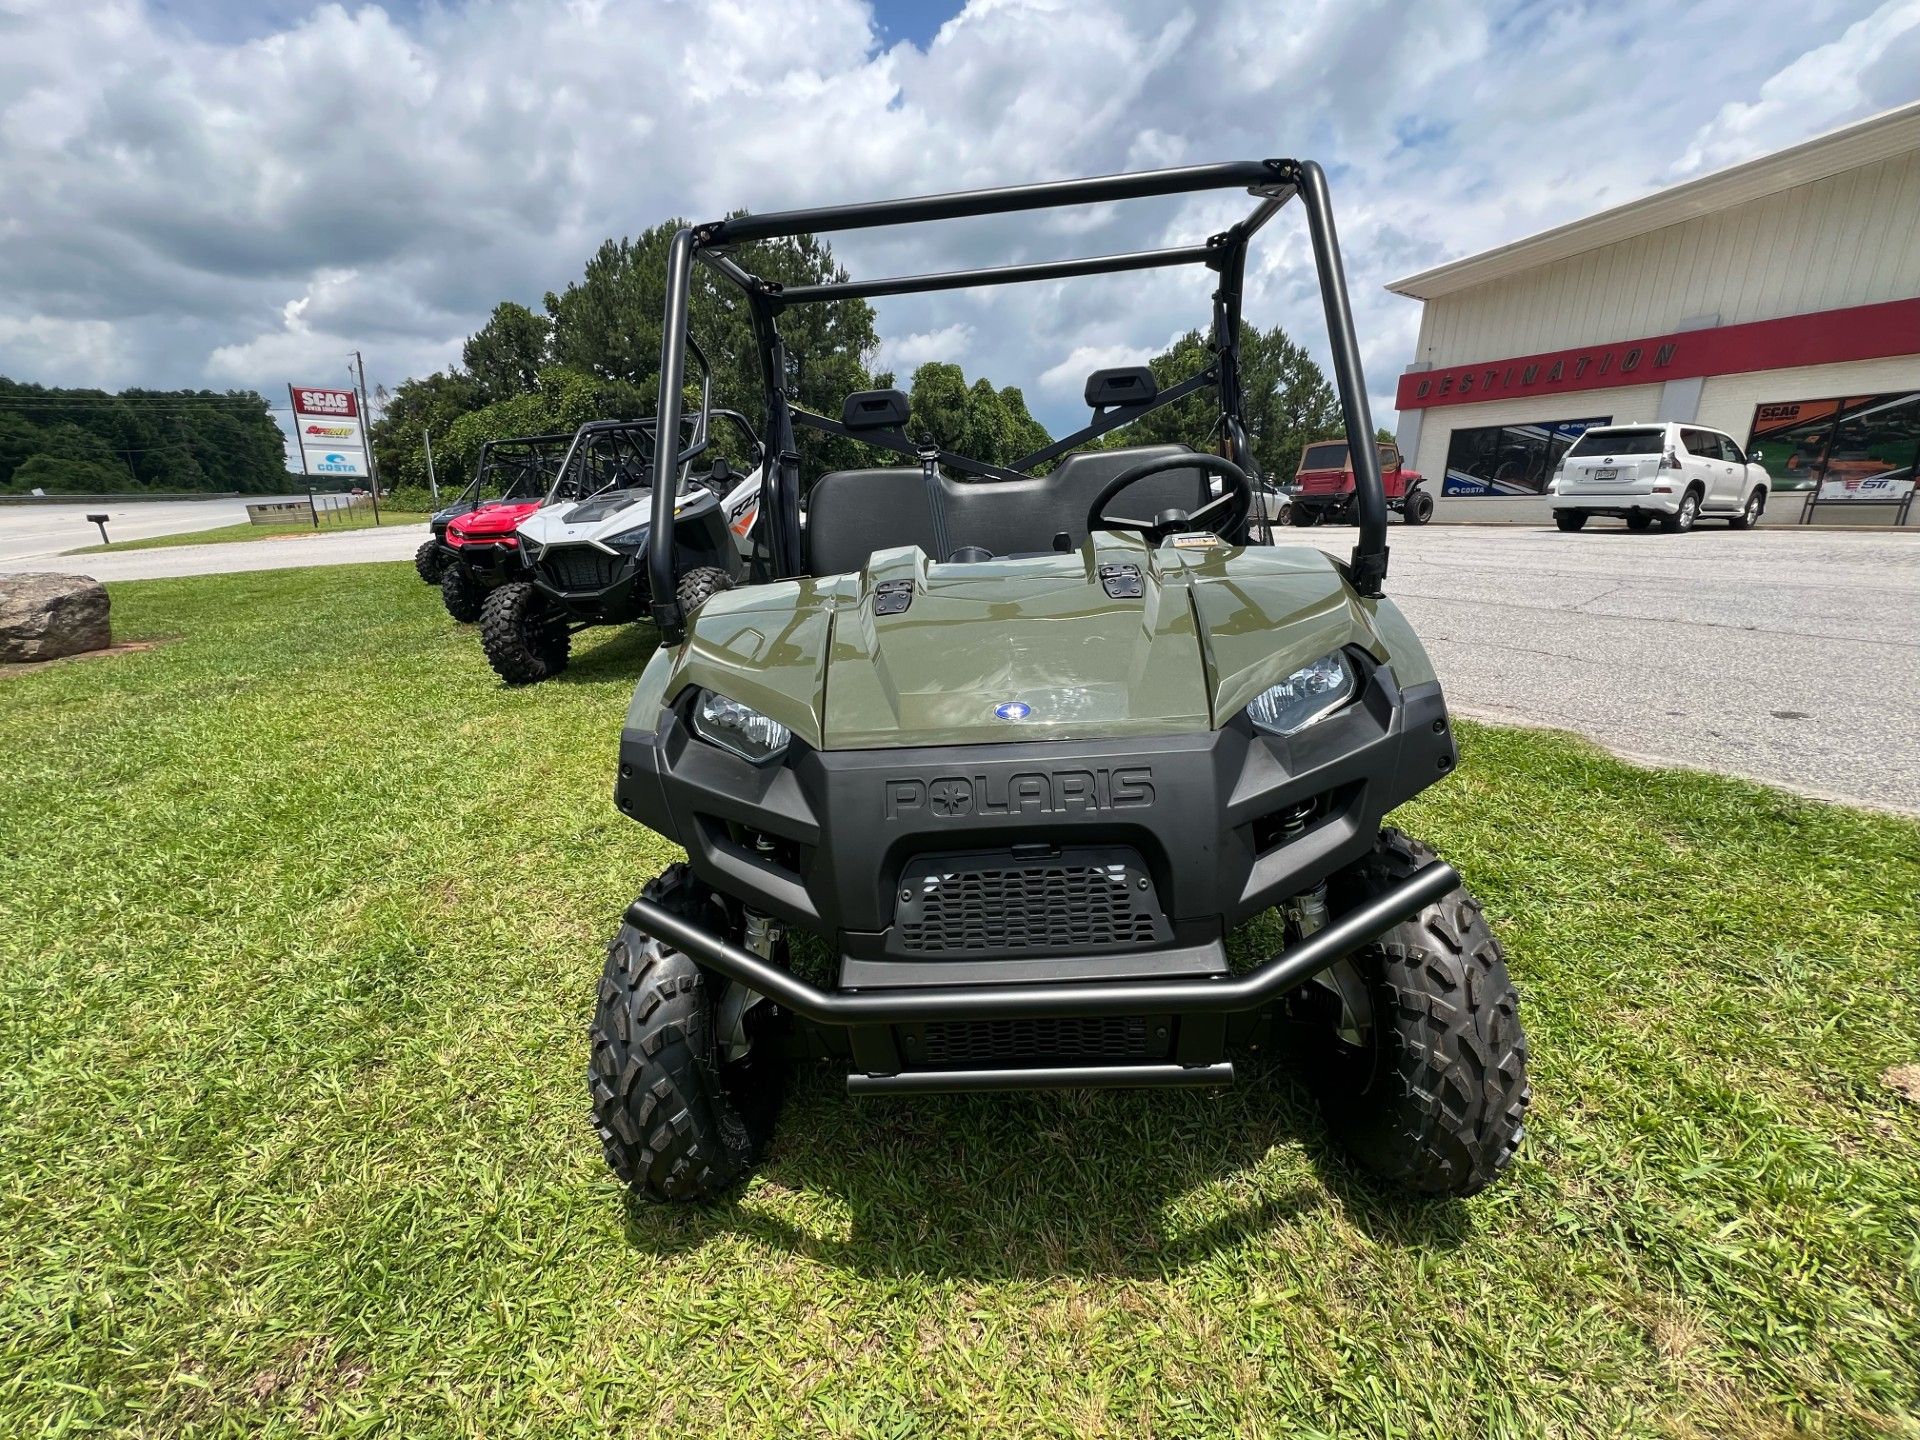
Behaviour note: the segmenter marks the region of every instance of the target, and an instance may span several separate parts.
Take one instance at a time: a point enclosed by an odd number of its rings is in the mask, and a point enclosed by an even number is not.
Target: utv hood
[[[492,539],[513,534],[519,523],[539,508],[539,501],[529,502],[490,502],[451,521],[447,528],[450,541]]]
[[[1154,549],[1132,536],[1101,533],[1075,553],[970,564],[932,564],[913,547],[880,552],[858,574],[759,586],[715,596],[695,615],[686,646],[656,656],[636,694],[631,724],[653,729],[653,709],[693,685],[714,690],[777,719],[810,745],[832,750],[1187,733],[1214,729],[1291,671],[1337,648],[1358,645],[1387,660],[1373,602],[1359,602],[1326,555],[1313,547],[1235,548],[1203,537]]]

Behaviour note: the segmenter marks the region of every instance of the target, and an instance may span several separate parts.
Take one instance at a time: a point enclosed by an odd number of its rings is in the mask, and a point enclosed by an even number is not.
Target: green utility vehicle
[[[854,1094],[1229,1084],[1254,1048],[1296,1057],[1349,1151],[1386,1180],[1419,1193],[1466,1195],[1489,1183],[1515,1155],[1529,1098],[1525,1042],[1501,946],[1455,870],[1382,819],[1456,766],[1449,713],[1425,650],[1383,589],[1387,508],[1323,173],[1312,163],[1268,159],[728,220],[680,231],[670,250],[658,416],[666,434],[680,426],[691,266],[702,262],[738,289],[750,311],[765,376],[766,487],[752,534],[752,586],[716,594],[689,616],[674,596],[671,451],[659,451],[648,557],[652,614],[664,637],[637,687],[621,739],[615,797],[620,810],[687,849],[627,910],[598,986],[588,1077],[597,1128],[615,1174],[649,1199],[707,1198],[746,1176],[772,1133],[785,1069],[800,1056],[830,1059]],[[1099,371],[1087,383],[1088,425],[1006,467],[909,439],[906,398],[892,390],[851,395],[837,420],[792,407],[778,320],[791,307],[840,299],[1191,265],[1214,277],[1211,360],[1165,387],[1145,368]],[[1238,347],[1245,256],[1254,234],[1295,198],[1306,212],[1356,478],[1357,546],[1344,564],[1312,547],[1274,544],[1244,418]],[[1252,212],[1202,245],[906,278],[781,287],[742,270],[730,250],[755,239],[1222,190],[1251,191]],[[1171,445],[1086,450],[1094,438],[1202,389],[1218,397],[1218,455]],[[907,463],[819,475],[809,488],[803,529],[797,425],[854,437]],[[1228,933],[1275,911],[1285,940],[1251,967],[1229,960]],[[796,964],[796,933],[811,934],[826,963]]]

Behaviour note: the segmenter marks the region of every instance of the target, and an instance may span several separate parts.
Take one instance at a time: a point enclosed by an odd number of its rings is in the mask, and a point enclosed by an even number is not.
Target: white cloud
[[[965,359],[973,333],[972,326],[960,320],[937,330],[903,335],[897,338],[883,338],[874,368],[894,371],[899,382],[903,385],[919,365],[932,361],[960,363]]]
[[[39,315],[15,316],[0,314],[0,374],[11,373],[14,378],[41,383],[115,389],[130,383],[127,348],[115,327],[105,322]]]
[[[1675,179],[1715,170],[1793,143],[1871,111],[1890,107],[1915,98],[1920,86],[1920,0],[1893,0],[1847,28],[1838,39],[1803,53],[1764,82],[1756,101],[1730,100],[1696,136],[1674,167]]]
[[[142,0],[28,0],[10,10],[0,54],[0,310],[0,374],[106,383],[278,385],[335,368],[360,347],[378,384],[445,364],[500,297],[532,302],[575,277],[595,245],[673,214],[691,218],[1225,158],[1298,153],[1328,165],[1376,411],[1411,352],[1418,307],[1380,291],[1382,281],[1641,194],[1683,172],[1789,142],[1913,95],[1920,0],[1708,0],[1681,8],[1646,0],[1584,8],[1437,0],[1414,9],[1304,0],[1278,22],[1270,0],[973,0],[921,49],[881,44],[866,0],[451,4],[398,11],[326,3],[288,24],[275,6],[245,13],[243,37],[220,39],[216,17],[187,28]],[[1092,281],[885,300],[878,304],[890,364],[965,357],[968,373],[1032,390],[1049,424],[1072,423],[1087,370],[1138,358],[1207,318],[1210,275],[1158,272]],[[858,274],[1096,253],[1203,237],[1247,201],[1232,195],[1094,209],[1047,224],[1032,216],[839,236],[835,252]],[[1284,324],[1324,355],[1311,258],[1295,218],[1283,216],[1264,236],[1249,277],[1248,320]],[[1711,57],[1712,84],[1676,83],[1685,57]]]

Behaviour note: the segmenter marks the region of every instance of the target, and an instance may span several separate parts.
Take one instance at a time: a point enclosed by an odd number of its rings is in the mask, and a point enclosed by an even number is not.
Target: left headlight
[[[762,763],[776,758],[785,751],[790,739],[789,728],[750,707],[711,691],[700,691],[691,710],[692,728],[699,737],[752,763]]]
[[[1294,671],[1282,681],[1259,694],[1246,709],[1255,726],[1269,734],[1290,735],[1327,716],[1351,699],[1357,688],[1357,678],[1353,666],[1342,652],[1336,650]]]
[[[646,546],[650,525],[643,525],[634,529],[622,532],[607,538],[602,543],[611,548],[625,550],[640,550]]]

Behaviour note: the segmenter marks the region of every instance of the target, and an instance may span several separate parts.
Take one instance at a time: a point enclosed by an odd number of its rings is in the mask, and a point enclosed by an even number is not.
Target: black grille
[[[1067,1061],[1121,1061],[1153,1059],[1166,1054],[1166,1020],[1132,1017],[1011,1019],[993,1021],[928,1023],[916,1034],[907,1034],[907,1053],[914,1061],[931,1067]]]
[[[610,555],[591,547],[575,545],[551,549],[543,554],[539,563],[543,574],[555,588],[568,591],[598,591],[613,585],[620,577],[629,560],[625,557]]]
[[[902,879],[896,918],[899,949],[906,954],[1052,954],[1134,948],[1163,942],[1169,933],[1150,880],[1135,851],[1115,849],[1061,853],[1043,860],[1017,861],[1003,855],[934,857],[909,866]]]

